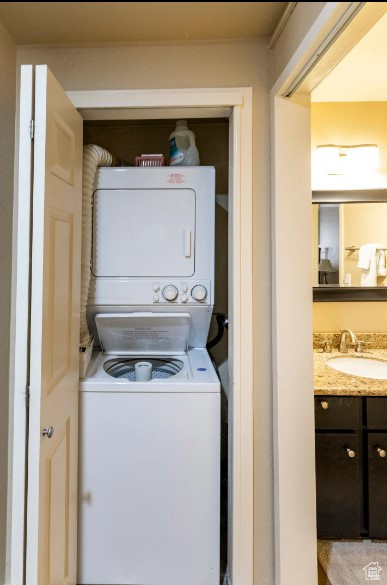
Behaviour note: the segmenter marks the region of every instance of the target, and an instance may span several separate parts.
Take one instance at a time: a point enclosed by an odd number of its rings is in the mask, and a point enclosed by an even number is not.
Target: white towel
[[[383,250],[377,250],[383,247],[381,244],[373,243],[367,244],[360,247],[359,252],[359,256],[358,267],[361,268],[361,286],[377,286],[377,277],[378,275],[382,276],[383,270],[386,271],[385,260],[385,256]],[[384,264],[382,256],[380,252],[383,252],[384,258]],[[381,272],[379,275],[379,269]]]
[[[377,276],[384,277],[387,275],[386,262],[386,255],[384,250],[379,248],[378,253],[378,263]]]
[[[368,270],[370,267],[371,258],[376,255],[376,251],[378,247],[378,244],[371,243],[369,244],[365,244],[361,246],[359,250],[359,254],[358,267],[364,270]]]

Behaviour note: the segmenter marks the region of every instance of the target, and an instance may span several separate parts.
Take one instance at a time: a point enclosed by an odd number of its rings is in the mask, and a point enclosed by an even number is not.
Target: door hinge
[[[25,390],[25,399],[26,407],[29,407],[30,401],[30,386],[31,385],[27,384]]]
[[[34,120],[31,120],[30,123],[30,136],[31,140],[34,140],[35,134],[35,124]]]

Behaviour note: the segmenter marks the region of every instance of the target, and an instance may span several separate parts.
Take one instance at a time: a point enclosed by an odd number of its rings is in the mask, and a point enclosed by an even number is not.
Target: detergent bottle
[[[178,165],[183,166],[198,166],[200,163],[198,150],[195,143],[195,136],[193,132],[188,129],[186,120],[178,120],[176,123],[176,128],[170,135],[169,139],[170,149],[170,165],[174,166]]]

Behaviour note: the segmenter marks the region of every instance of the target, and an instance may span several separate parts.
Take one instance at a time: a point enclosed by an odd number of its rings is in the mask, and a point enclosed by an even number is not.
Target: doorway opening
[[[221,382],[220,498],[221,502],[220,521],[220,582],[223,583],[227,570],[227,544],[229,467],[228,463],[232,424],[232,411],[229,407],[228,320],[228,289],[229,285],[228,270],[229,261],[228,256],[229,249],[228,238],[229,220],[228,216],[229,200],[229,119],[225,117],[213,118],[186,118],[188,127],[194,134],[200,157],[200,167],[215,167],[215,278],[214,305],[207,342],[210,357]],[[84,120],[84,145],[97,145],[107,150],[112,156],[119,168],[135,167],[135,158],[143,154],[157,153],[163,155],[167,166],[169,166],[169,136],[175,130],[176,119],[160,119],[92,120]],[[89,322],[90,329],[94,331],[94,351],[98,345],[98,336],[95,331],[95,326]],[[81,455],[79,473],[83,477],[82,469],[83,458]],[[180,167],[169,167],[171,171],[178,173]],[[82,558],[82,538],[78,550]],[[169,227],[165,220],[163,229],[168,231]],[[82,432],[82,444],[87,440]],[[102,311],[103,307],[98,307],[98,312]],[[140,309],[131,307],[131,311]],[[227,429],[230,421],[230,431]],[[187,509],[187,519],[190,517]],[[86,417],[86,411],[82,416]],[[200,433],[200,425],[197,432]]]
[[[228,366],[223,362],[219,367],[223,384],[228,374],[230,391],[228,398],[228,500],[227,529],[228,569],[231,583],[252,583],[253,575],[253,482],[252,441],[253,437],[252,418],[252,312],[251,237],[252,175],[251,158],[252,136],[252,93],[250,88],[237,88],[231,91],[227,89],[170,91],[118,92],[103,91],[67,92],[70,98],[81,114],[85,122],[114,120],[174,120],[182,118],[189,120],[189,124],[198,124],[204,137],[212,128],[224,135],[218,146],[224,144],[227,125],[229,130],[227,173],[224,172],[225,161],[219,164],[224,188],[227,175],[228,183],[228,315],[230,324],[228,331]],[[225,218],[221,203],[225,204],[225,193],[218,192],[218,214],[222,216],[223,227],[220,231],[224,233]]]
[[[311,157],[310,108],[311,93],[333,68],[385,12],[385,6],[375,10],[378,5],[353,3],[350,7],[358,12],[354,18],[344,16],[340,23],[337,16],[324,23],[319,22],[320,32],[311,43],[305,38],[298,50],[297,63],[289,60],[289,70],[285,70],[272,91],[274,160],[273,180],[274,304],[274,405],[276,496],[276,569],[279,582],[291,581],[310,583],[317,583],[316,559],[317,555],[315,451],[313,351],[312,343],[313,323],[312,282],[312,233],[308,229],[294,237],[294,226],[311,225],[311,174],[309,166]],[[294,565],[293,559],[300,555],[311,560],[303,564],[302,575]],[[294,481],[291,488],[280,478],[285,478],[293,473]],[[299,461],[304,461],[298,477],[294,477],[294,469],[298,469]],[[326,308],[330,305],[335,309],[335,303],[314,303]],[[292,268],[286,266],[285,257],[292,258]],[[357,65],[353,71],[358,83],[359,74]],[[297,330],[297,343],[294,345],[294,330]],[[362,88],[367,89],[367,84],[360,84]],[[293,278],[297,271],[297,284]],[[343,85],[348,89],[347,79]]]
[[[308,230],[293,240],[291,232],[295,225],[311,225],[311,173],[308,167],[311,155],[310,110],[310,93],[332,68],[332,63],[338,63],[359,39],[359,30],[364,34],[377,20],[370,13],[370,2],[365,7],[340,36],[340,42],[335,42],[325,55],[316,50],[314,57],[323,55],[317,66],[310,54],[302,59],[303,74],[297,76],[294,70],[282,88],[277,85],[277,94],[273,89],[274,175],[274,192],[273,196],[274,218],[275,265],[274,372],[275,413],[278,425],[275,437],[275,466],[279,479],[293,473],[299,461],[304,461],[299,476],[300,482],[295,478],[291,490],[280,481],[276,484],[277,530],[277,572],[280,583],[282,578],[310,583],[317,583],[316,557],[317,553],[315,463],[315,434],[313,404],[313,391],[314,387],[312,342],[313,316],[317,305],[327,311],[330,304],[333,314],[337,314],[337,303],[312,303],[312,237]],[[312,560],[309,566],[304,564],[302,577],[294,569],[291,560],[301,553]],[[296,286],[293,286],[292,273],[281,260],[286,255],[292,258],[296,266],[301,258]],[[324,38],[334,37],[334,27],[330,27],[328,33],[324,29]],[[293,331],[296,328],[298,342],[293,350]],[[281,315],[288,318],[287,323],[282,322]],[[294,152],[293,145],[296,141],[298,152]],[[358,67],[354,73],[359,80]],[[280,96],[294,96],[290,100]],[[296,540],[298,544],[296,551],[293,544]],[[341,323],[340,327],[352,326]],[[295,79],[298,89],[295,93]]]
[[[387,78],[381,65],[385,58],[386,13],[372,26],[311,93],[311,131],[312,179],[315,245],[312,254],[325,247],[332,262],[332,271],[327,280],[335,286],[323,286],[314,279],[313,327],[315,352],[322,352],[317,358],[324,367],[317,365],[315,356],[316,487],[319,584],[343,582],[349,578],[356,584],[370,578],[380,579],[380,569],[387,560],[387,508],[379,496],[386,489],[385,442],[386,420],[374,420],[376,409],[382,414],[386,407],[387,399],[384,391],[375,397],[375,386],[383,385],[374,372],[366,379],[367,372],[354,372],[352,377],[334,370],[327,364],[331,358],[361,358],[384,359],[387,335],[385,271],[376,268],[375,273],[362,262],[363,254],[370,248],[372,259],[384,261],[387,180],[385,114],[387,110]],[[326,153],[328,141],[334,158],[327,165],[321,164],[320,155]],[[317,367],[321,376],[334,375],[336,391],[329,391],[332,384],[324,385],[324,377],[317,378]],[[355,417],[353,422],[338,420],[344,409]],[[335,157],[341,147],[342,157],[334,171]],[[335,410],[336,421],[326,422]],[[355,388],[361,385],[363,389],[356,394]],[[351,334],[340,334],[341,330],[349,330]],[[327,510],[337,510],[333,517]],[[321,267],[314,262],[314,271]],[[321,348],[326,341],[327,345],[323,353]],[[360,151],[362,155],[353,163]],[[346,377],[349,385],[345,390]],[[332,223],[332,212],[336,217]]]

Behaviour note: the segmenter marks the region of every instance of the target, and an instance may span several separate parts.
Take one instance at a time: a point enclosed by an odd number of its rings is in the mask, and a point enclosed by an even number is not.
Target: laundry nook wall
[[[18,53],[18,63],[47,63],[65,90],[100,89],[134,89],[216,87],[253,87],[253,238],[255,253],[253,259],[253,288],[254,302],[253,327],[255,332],[254,389],[254,458],[254,557],[258,568],[255,577],[256,583],[269,584],[274,581],[273,524],[272,433],[271,348],[263,342],[271,337],[271,267],[269,255],[260,252],[270,248],[270,161],[269,98],[270,80],[269,57],[266,41],[237,41],[228,43],[221,42],[130,46],[69,48],[61,47],[44,48],[20,47]]]

